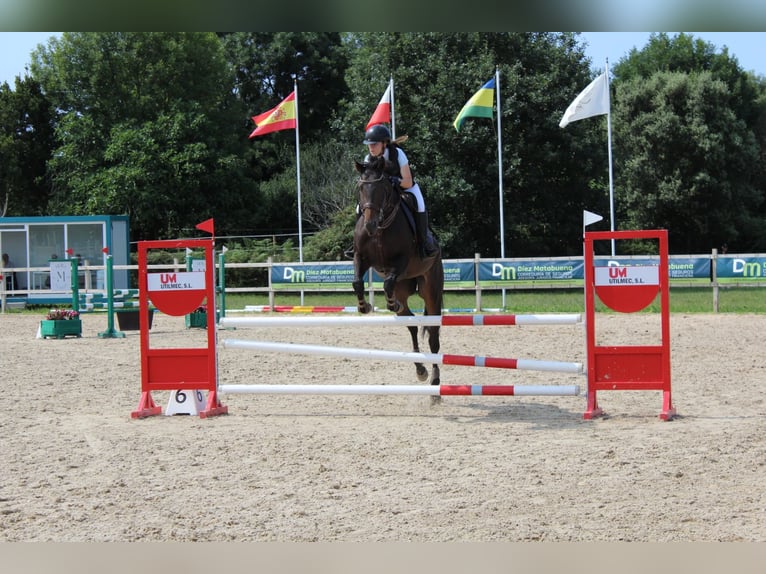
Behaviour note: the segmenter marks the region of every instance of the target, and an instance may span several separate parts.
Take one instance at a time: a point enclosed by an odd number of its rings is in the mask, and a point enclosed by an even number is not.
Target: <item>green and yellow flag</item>
[[[459,132],[462,125],[467,117],[480,117],[493,118],[493,108],[495,84],[494,77],[484,84],[468,101],[461,110],[453,123],[455,129]]]

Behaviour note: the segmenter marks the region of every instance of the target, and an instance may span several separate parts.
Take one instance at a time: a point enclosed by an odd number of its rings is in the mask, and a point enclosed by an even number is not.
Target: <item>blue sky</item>
[[[735,56],[744,70],[753,72],[766,77],[766,60],[763,55],[766,50],[766,32],[685,32],[716,46],[716,51],[720,52],[723,47],[727,45],[729,54]],[[586,54],[592,59],[592,67],[603,70],[605,66],[605,62],[608,57],[610,68],[629,52],[634,47],[640,50],[646,45],[652,32],[584,32],[580,38],[587,43]],[[665,32],[671,36],[675,36],[679,32]]]
[[[766,58],[762,57],[766,49],[766,32],[690,32],[695,36],[714,44],[719,51],[725,44],[729,49],[729,53],[736,56],[742,68],[766,76]],[[29,63],[32,50],[40,43],[45,44],[54,32],[0,32],[0,83],[7,82],[13,87],[16,76],[24,73],[25,66]],[[615,64],[633,48],[643,49],[649,38],[651,32],[584,32],[581,39],[588,43],[586,52],[595,68],[603,69],[607,58],[610,65]],[[674,31],[667,34],[675,35]]]

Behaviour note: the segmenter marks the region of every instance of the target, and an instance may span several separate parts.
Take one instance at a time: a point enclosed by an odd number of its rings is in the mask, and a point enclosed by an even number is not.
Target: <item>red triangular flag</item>
[[[102,251],[104,254],[108,254],[109,253],[109,249],[108,247],[104,247],[103,246]]]
[[[390,123],[391,119],[391,81],[389,84],[368,123],[365,129],[369,129],[372,125],[386,123]]]
[[[196,229],[209,233],[214,236],[214,218],[209,219],[204,221],[196,225]]]

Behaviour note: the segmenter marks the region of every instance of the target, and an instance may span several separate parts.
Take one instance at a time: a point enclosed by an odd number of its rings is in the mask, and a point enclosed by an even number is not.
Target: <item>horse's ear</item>
[[[355,167],[356,171],[357,171],[361,174],[364,172],[365,168],[365,164],[361,163],[356,160],[354,160]]]

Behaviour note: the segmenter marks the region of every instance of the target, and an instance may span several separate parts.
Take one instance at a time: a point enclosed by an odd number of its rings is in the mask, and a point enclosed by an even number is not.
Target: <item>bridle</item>
[[[387,229],[393,221],[399,209],[400,201],[394,201],[390,201],[390,197],[396,197],[395,190],[391,189],[392,193],[386,193],[380,209],[373,202],[369,202],[359,205],[362,212],[369,209],[378,215],[377,229]],[[374,179],[367,179],[359,178],[357,182],[358,189],[361,190],[363,185],[377,183],[383,181],[386,177],[382,172],[380,176]],[[390,212],[384,217],[383,216],[389,208]]]

